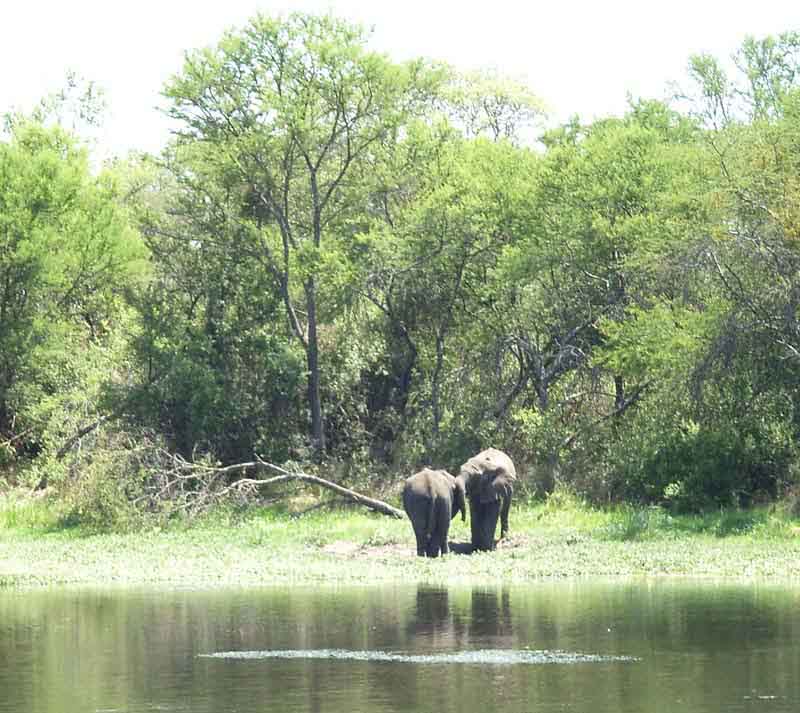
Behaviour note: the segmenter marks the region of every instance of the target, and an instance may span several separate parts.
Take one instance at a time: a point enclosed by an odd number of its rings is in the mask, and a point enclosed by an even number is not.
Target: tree
[[[319,291],[326,260],[351,233],[349,225],[360,214],[363,198],[362,183],[380,156],[382,143],[393,138],[425,99],[431,75],[420,61],[399,66],[366,48],[367,36],[362,29],[332,18],[295,14],[282,21],[257,15],[243,31],[227,33],[217,47],[188,54],[182,73],[168,84],[165,93],[171,102],[169,114],[183,124],[179,140],[182,144],[201,143],[207,149],[204,161],[216,171],[217,179],[238,183],[240,220],[248,226],[258,250],[258,258],[282,300],[293,335],[303,346],[307,364],[311,443],[319,456],[326,449],[320,378]]]
[[[599,445],[585,438],[630,415],[652,383],[653,373],[625,371],[601,349],[606,341],[604,325],[625,325],[634,315],[657,306],[663,300],[681,302],[683,294],[676,284],[681,277],[680,255],[695,226],[704,225],[703,205],[698,196],[704,175],[692,125],[657,102],[634,106],[625,118],[599,121],[589,126],[568,125],[544,138],[547,150],[532,174],[526,211],[520,213],[519,238],[505,250],[494,279],[508,286],[506,293],[499,289],[495,317],[486,323],[495,354],[501,355],[494,373],[495,416],[518,426],[522,437],[535,443],[534,454],[545,490],[553,487],[559,473],[585,475],[583,466],[561,471],[564,464],[575,466],[579,452]],[[601,462],[599,450],[593,450],[594,463]],[[611,433],[605,445],[615,442]]]
[[[494,141],[505,139],[514,143],[532,143],[532,131],[539,128],[546,115],[545,103],[538,97],[521,81],[505,76],[494,70],[486,70],[463,73],[451,69],[450,79],[444,92],[445,113],[462,129],[467,137],[486,136]]]
[[[469,340],[475,333],[470,327],[498,296],[492,294],[488,276],[503,248],[514,236],[512,221],[533,153],[505,142],[466,138],[446,122],[414,126],[398,146],[372,230],[361,236],[356,261],[362,267],[366,296],[374,307],[367,329],[384,336],[384,358],[371,375],[371,412],[375,417],[383,409],[386,422],[384,440],[395,440],[407,425],[415,430],[407,455],[413,458],[460,457],[474,445],[472,435],[467,436],[468,446],[452,424],[464,421],[463,374],[473,352],[483,353],[484,346]]]
[[[716,220],[696,252],[707,282],[713,289],[705,300],[717,314],[707,328],[705,349],[697,356],[691,375],[691,402],[686,410],[694,427],[682,438],[676,438],[675,451],[704,453],[705,464],[682,491],[700,498],[746,503],[753,493],[775,494],[782,483],[791,482],[798,458],[795,444],[800,430],[800,407],[796,387],[800,366],[800,253],[797,249],[800,196],[797,155],[800,144],[800,34],[787,33],[758,40],[749,37],[735,56],[732,71],[708,55],[692,58],[691,73],[694,89],[688,93],[690,113],[701,121],[705,129],[701,136],[716,169],[708,184],[709,203]]]
[[[180,159],[168,152],[158,161],[145,158],[125,166],[133,212],[151,254],[153,275],[146,288],[136,295],[135,303],[142,325],[132,341],[139,367],[137,383],[126,399],[140,422],[163,433],[173,448],[187,457],[198,450],[229,463],[249,459],[255,451],[265,457],[287,460],[298,431],[304,431],[302,414],[303,354],[289,333],[282,302],[257,257],[258,249],[247,226],[239,222],[230,187],[204,175],[204,163],[193,160],[193,152],[203,146],[183,147]],[[233,184],[233,191],[238,197],[238,183]]]
[[[45,128],[41,123],[16,117],[10,128],[9,140],[0,144],[0,433],[7,434],[31,428],[30,416],[44,399],[70,386],[77,354],[86,347],[105,344],[114,329],[115,318],[120,314],[122,290],[144,274],[144,250],[138,235],[130,228],[125,211],[120,207],[115,179],[106,171],[95,177],[89,169],[88,154],[75,139],[58,127]],[[34,428],[30,440],[36,443],[41,436],[41,428]]]

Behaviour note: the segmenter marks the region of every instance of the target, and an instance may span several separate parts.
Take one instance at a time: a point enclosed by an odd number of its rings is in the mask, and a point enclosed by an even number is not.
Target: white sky
[[[586,119],[625,111],[626,95],[664,98],[668,81],[684,81],[689,54],[703,52],[727,59],[748,33],[757,37],[800,28],[800,3],[796,0],[551,0],[391,0],[298,0],[294,2],[267,0],[0,0],[0,114],[12,108],[29,108],[41,97],[62,87],[68,69],[103,86],[110,107],[99,142],[103,153],[121,153],[132,148],[156,152],[168,139],[167,121],[157,112],[163,81],[180,69],[184,50],[216,43],[226,28],[243,25],[255,12],[324,11],[374,27],[374,46],[399,60],[421,55],[448,61],[464,69],[488,66],[524,79],[551,107],[554,120],[560,121],[575,113]]]

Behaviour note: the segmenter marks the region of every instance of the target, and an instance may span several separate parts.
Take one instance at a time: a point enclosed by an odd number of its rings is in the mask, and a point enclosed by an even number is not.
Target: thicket
[[[0,150],[0,484],[49,488],[71,518],[107,525],[163,510],[214,479],[170,479],[177,458],[210,466],[262,459],[325,474],[342,483],[386,490],[424,463],[452,469],[489,444],[511,453],[529,493],[542,496],[563,486],[596,502],[660,503],[681,511],[767,501],[797,489],[800,355],[800,34],[746,40],[729,66],[710,56],[692,57],[684,88],[670,103],[638,99],[624,116],[546,129],[543,105],[529,89],[494,73],[466,74],[427,60],[399,63],[368,49],[365,31],[329,16],[294,15],[280,20],[259,16],[212,47],[188,53],[184,66],[164,88],[166,111],[180,128],[162,155],[123,157],[97,170],[79,133],[66,131],[47,110],[8,116]],[[80,117],[93,116],[89,93],[77,102]]]

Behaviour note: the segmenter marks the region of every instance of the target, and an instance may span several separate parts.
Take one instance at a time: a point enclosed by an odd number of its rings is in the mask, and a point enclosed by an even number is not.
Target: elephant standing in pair
[[[497,449],[489,448],[476,455],[463,464],[456,479],[462,483],[469,503],[471,526],[471,539],[473,551],[489,551],[495,549],[494,537],[498,516],[501,523],[501,539],[505,537],[508,531],[508,516],[516,474],[514,464],[508,455]]]
[[[403,506],[412,524],[416,539],[418,556],[437,557],[441,551],[443,556],[449,552],[448,537],[450,522],[460,512],[464,521],[466,510],[464,484],[445,470],[434,470],[427,468],[406,479],[402,495]]]

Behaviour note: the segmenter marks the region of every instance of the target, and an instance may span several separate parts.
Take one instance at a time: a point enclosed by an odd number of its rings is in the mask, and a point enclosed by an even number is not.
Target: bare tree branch
[[[220,467],[186,460],[182,456],[161,451],[161,456],[166,458],[168,466],[161,469],[161,477],[155,487],[147,494],[137,499],[137,503],[148,501],[154,503],[169,499],[183,500],[174,510],[198,513],[234,494],[244,495],[255,494],[258,488],[285,482],[296,481],[311,483],[330,490],[373,511],[399,519],[405,518],[404,512],[388,504],[320,477],[296,471],[290,471],[259,458],[255,461],[245,462]],[[226,485],[220,485],[228,476],[270,470],[279,474],[269,478],[241,477]]]
[[[104,415],[78,430],[75,434],[66,440],[56,454],[56,459],[61,460],[76,443],[82,438],[96,429],[111,417],[108,415]]]

